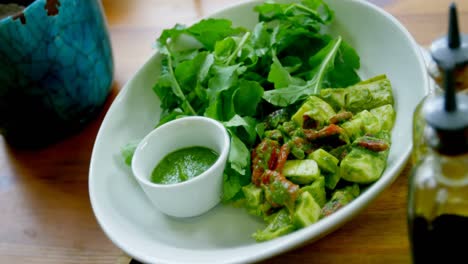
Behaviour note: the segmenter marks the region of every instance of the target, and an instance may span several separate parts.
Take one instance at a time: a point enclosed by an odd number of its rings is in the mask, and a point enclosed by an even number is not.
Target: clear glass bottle
[[[408,231],[413,263],[468,263],[468,258],[465,253],[466,245],[465,241],[468,236],[468,95],[456,91],[456,70],[467,66],[468,58],[464,64],[460,59],[460,42],[456,46],[457,39],[454,32],[458,34],[458,30],[453,30],[453,17],[456,9],[453,4],[450,11],[451,25],[444,50],[439,50],[433,54],[441,71],[443,81],[438,81],[444,89],[440,89],[425,98],[415,113],[415,128],[414,134],[418,155],[410,179],[408,193]]]

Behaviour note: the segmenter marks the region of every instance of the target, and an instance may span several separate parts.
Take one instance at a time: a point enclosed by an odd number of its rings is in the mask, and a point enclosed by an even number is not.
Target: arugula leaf
[[[291,76],[288,70],[284,67],[276,56],[273,56],[273,62],[270,68],[270,71],[268,75],[268,81],[273,83],[275,89],[278,89],[286,87],[290,85],[302,85],[306,82],[305,81],[299,78]]]
[[[176,67],[181,63],[185,61],[191,60],[195,58],[200,52],[199,48],[188,48],[190,49],[178,50],[171,49],[171,54],[173,58],[173,66]]]
[[[230,128],[242,126],[246,126],[248,125],[246,121],[240,116],[238,115],[236,115],[228,121],[223,123],[224,126]]]
[[[207,52],[199,52],[193,59],[185,61],[179,64],[175,69],[175,77],[178,81],[183,91],[191,91],[194,83],[201,83],[205,82],[208,76],[209,71],[214,63],[214,56]]]
[[[246,121],[247,125],[242,127],[244,129],[239,130],[238,128],[237,133],[237,134],[242,141],[246,143],[249,148],[250,149],[256,141],[257,133],[256,128],[257,124],[257,120],[254,118],[245,115],[244,120]]]
[[[223,116],[222,101],[221,96],[218,94],[217,96],[213,97],[211,101],[206,109],[204,113],[204,116],[207,117],[212,118],[216,120],[223,120]]]
[[[345,41],[342,41],[342,43],[340,49],[340,56],[345,63],[350,67],[354,69],[359,69],[360,67],[360,58],[355,49]]]
[[[237,65],[227,66],[215,65],[212,70],[213,77],[209,81],[207,93],[209,97],[209,106],[205,112],[205,116],[211,117],[221,121],[228,120],[236,114],[234,98],[234,95],[238,88],[238,83],[239,75],[243,73],[246,68],[239,65],[241,64],[235,64]]]
[[[239,37],[228,37],[224,39],[217,42],[216,42],[214,50],[214,54],[216,59],[218,60],[216,61],[222,63],[220,64],[225,64],[228,60],[229,58],[234,52],[236,50],[237,44],[239,41]]]
[[[243,116],[255,116],[256,114],[258,105],[262,99],[262,94],[263,96],[264,91],[263,87],[258,84],[258,82],[241,79],[238,84],[238,89],[234,92],[233,97],[234,108],[236,113]]]
[[[310,37],[319,32],[322,26],[329,23],[333,18],[334,15],[326,3],[321,0],[304,0],[299,3],[294,3],[282,4],[267,2],[261,5],[256,6],[255,9],[259,14],[259,21],[266,22],[268,27],[277,27],[277,41],[276,41],[280,51],[289,46],[289,45],[297,40],[301,40],[305,37]]]
[[[242,141],[247,143],[248,145],[252,145],[255,141],[257,133],[256,129],[257,127],[257,123],[256,119],[248,116],[244,117],[238,116],[240,115],[236,115],[228,121],[223,123],[225,127],[226,127],[230,128],[232,132],[235,132],[235,134],[239,135],[240,138],[243,139]],[[243,130],[239,130],[242,126]]]
[[[228,130],[231,136],[230,149],[228,159],[231,168],[237,172],[242,175],[247,175],[246,169],[249,169],[250,161],[250,152],[244,143],[229,129]]]
[[[161,98],[162,102],[162,107],[170,105],[171,106],[176,102],[173,98],[169,98],[175,95],[180,99],[181,103],[181,108],[187,113],[191,115],[196,115],[196,112],[187,100],[182,90],[174,73],[171,56],[166,56],[163,61],[161,68],[161,74],[160,79],[157,83],[153,88],[157,95]],[[170,93],[168,87],[172,92],[172,94]]]
[[[132,159],[135,151],[140,141],[141,140],[133,140],[121,148],[121,154],[123,158],[125,163],[127,166],[131,166]]]
[[[241,187],[247,184],[250,180],[250,152],[242,141],[229,128],[228,131],[231,135],[230,148],[228,159],[228,164],[225,170],[225,173],[223,177],[223,193],[221,198],[223,202],[227,202],[231,200],[241,191]],[[233,122],[233,124],[238,122],[239,120]]]
[[[333,18],[333,12],[328,6],[328,5],[321,0],[304,0],[299,3],[278,4],[278,3],[267,2],[261,5],[256,6],[254,10],[259,13],[259,21],[284,20],[296,21],[300,21],[304,22],[304,19],[317,21],[323,24],[330,22]],[[301,23],[302,27],[307,26],[307,24],[302,24]]]
[[[304,85],[298,85],[292,84],[286,88],[267,91],[264,94],[263,98],[270,103],[277,106],[285,107],[296,102],[301,99],[303,99],[310,95],[319,93],[322,86],[322,83],[328,71],[333,67],[336,55],[338,51],[342,40],[340,36],[336,40],[332,41],[309,60],[310,64],[319,63],[312,72],[311,75],[311,79]]]
[[[223,173],[223,189],[222,194],[221,201],[225,203],[228,202],[233,199],[236,195],[238,193],[241,191],[242,186],[240,182],[240,178],[239,175],[234,172],[231,172],[229,177],[227,173]]]
[[[246,29],[240,28],[232,28],[232,21],[225,19],[206,19],[201,21],[186,29],[186,32],[194,37],[203,44],[206,49],[213,52],[216,42],[230,36],[242,34],[242,33],[246,32]]]
[[[243,63],[245,67],[249,69],[252,68],[256,68],[259,58],[256,54],[254,48],[250,43],[245,43],[239,53],[237,60],[239,63]]]
[[[224,120],[223,101],[223,97],[222,92],[227,90],[232,87],[237,83],[238,79],[238,75],[239,65],[226,66],[222,65],[214,65],[211,70],[211,77],[208,84],[207,93],[209,99],[209,103],[204,115],[211,118],[222,121]]]
[[[170,40],[173,40],[180,36],[185,31],[186,25],[177,24],[172,28],[163,30],[163,31],[160,36],[157,40],[156,45],[160,53],[164,54],[169,55],[169,50],[168,45],[170,44]]]
[[[208,82],[209,72],[214,62],[214,56],[207,52],[199,52],[193,59],[182,62],[175,68],[175,77],[178,81],[181,89],[184,94],[187,101],[198,114],[204,112],[208,101],[206,88],[204,87]]]
[[[212,76],[209,81],[208,88],[208,95],[210,98],[210,102],[221,92],[227,90],[238,82],[239,71],[243,72],[239,65],[226,66],[222,65],[214,65],[211,71]]]
[[[344,41],[342,41],[339,52],[337,56],[335,61],[335,65],[333,70],[329,72],[328,77],[328,83],[324,86],[331,87],[347,87],[355,84],[361,81],[361,79],[357,73],[356,70],[360,68],[360,59],[356,51],[349,44]]]
[[[176,108],[174,109],[169,111],[168,109],[163,110],[159,121],[156,127],[173,120],[186,116],[180,108]]]
[[[256,125],[255,130],[259,138],[262,139],[264,138],[264,133],[266,129],[266,125],[265,122],[261,122]]]
[[[328,23],[332,21],[334,17],[334,11],[330,9],[328,5],[321,0],[303,0],[303,4],[310,10],[314,10],[316,14],[320,17],[320,19],[326,23]]]
[[[302,61],[299,57],[295,56],[287,56],[283,58],[282,59],[282,64],[284,69],[291,74],[292,73],[293,73],[299,69],[300,69],[302,65]]]
[[[162,109],[170,109],[175,108],[179,104],[180,100],[176,95],[175,97],[172,89],[173,83],[173,77],[169,68],[168,61],[168,57],[163,57],[161,64],[161,70],[158,80],[154,86],[153,90],[158,96],[161,101],[161,105]]]
[[[237,90],[238,90],[237,86],[237,82],[236,85],[231,87],[227,90],[226,90],[221,93],[222,105],[222,112],[223,116],[221,120],[228,120],[235,116],[236,112],[234,104],[234,95]]]
[[[271,28],[263,22],[259,22],[254,28],[251,40],[254,51],[256,55],[261,57],[264,56],[268,56],[275,47],[277,40],[276,38],[278,33],[278,26]]]

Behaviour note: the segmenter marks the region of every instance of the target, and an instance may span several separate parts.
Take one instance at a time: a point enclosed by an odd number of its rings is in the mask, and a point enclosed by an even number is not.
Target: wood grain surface
[[[88,192],[88,172],[91,153],[97,132],[109,106],[121,88],[154,52],[152,45],[162,29],[178,23],[189,23],[224,7],[244,0],[102,0],[109,26],[116,68],[114,85],[106,106],[97,118],[77,133],[55,144],[39,150],[22,150],[10,148],[0,136],[0,263],[129,263],[130,258],[110,241],[99,227],[91,209]],[[263,263],[410,263],[406,224],[407,180],[412,164],[408,164],[394,183],[360,214],[341,228],[316,242],[264,261]],[[445,33],[447,26],[447,15],[448,0],[372,0],[372,2],[388,11],[406,26],[417,42],[424,46]],[[461,30],[468,33],[468,0],[458,0]]]

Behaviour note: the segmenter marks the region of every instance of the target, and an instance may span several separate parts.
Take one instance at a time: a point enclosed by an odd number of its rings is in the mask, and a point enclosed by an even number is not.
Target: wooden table
[[[108,239],[98,225],[91,209],[88,193],[88,171],[91,153],[97,132],[107,109],[121,88],[153,52],[152,44],[163,28],[169,27],[177,23],[189,23],[227,5],[246,0],[102,0],[109,23],[116,68],[115,83],[106,107],[99,117],[78,133],[56,144],[40,150],[31,151],[12,149],[0,138],[0,263],[129,263],[129,258]],[[406,207],[407,183],[411,164],[408,164],[397,180],[360,214],[337,231],[316,242],[268,260],[264,263],[410,263],[406,224]],[[392,14],[405,25],[421,45],[429,45],[431,41],[445,33],[447,26],[447,8],[450,0],[372,0]],[[458,0],[461,30],[468,31],[468,1]]]

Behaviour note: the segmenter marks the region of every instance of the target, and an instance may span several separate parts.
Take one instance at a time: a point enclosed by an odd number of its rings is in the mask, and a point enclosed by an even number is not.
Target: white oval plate
[[[393,143],[389,156],[387,168],[381,178],[351,203],[332,215],[311,226],[271,241],[256,244],[250,234],[264,226],[261,220],[251,217],[242,209],[219,205],[208,213],[199,217],[187,219],[175,219],[162,214],[152,206],[133,177],[129,168],[124,165],[120,157],[120,148],[130,141],[142,138],[153,129],[159,118],[160,111],[159,100],[152,90],[158,74],[160,58],[157,53],[152,57],[147,62],[123,88],[111,106],[100,128],[92,154],[89,178],[89,190],[92,207],[99,224],[110,239],[129,255],[141,261],[151,263],[242,263],[258,261],[286,251],[305,243],[314,241],[335,230],[362,210],[396,179],[410,154],[412,146],[411,135],[412,114],[415,107],[428,90],[428,80],[423,59],[418,46],[403,26],[386,12],[364,1],[346,0],[329,0],[328,2],[337,15],[331,28],[332,32],[339,32],[347,42],[354,46],[361,57],[361,69],[360,74],[363,79],[384,73],[392,80],[396,102],[397,117],[393,133]],[[257,22],[257,15],[251,10],[257,2],[244,3],[217,13],[211,16],[231,19],[235,25],[250,28]]]

